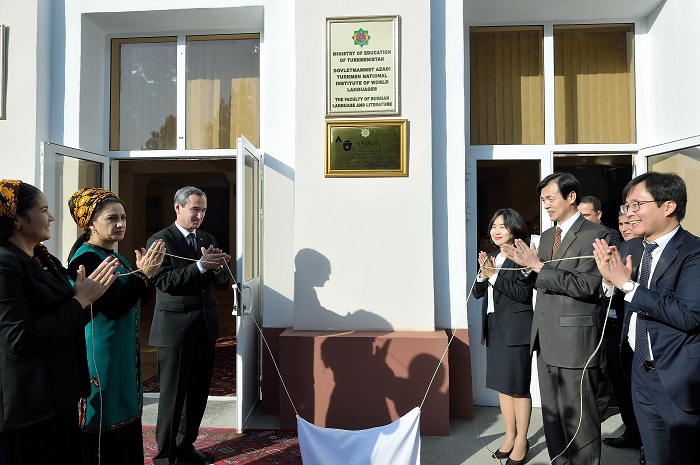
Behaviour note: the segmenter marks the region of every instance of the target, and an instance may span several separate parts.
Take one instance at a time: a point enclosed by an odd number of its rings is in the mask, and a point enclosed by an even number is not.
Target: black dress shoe
[[[644,447],[642,445],[640,449],[640,454],[639,463],[642,465],[646,465],[646,463],[644,451]]]
[[[627,436],[623,435],[615,438],[603,438],[603,443],[609,446],[619,448],[639,448],[639,442]]]
[[[184,462],[193,465],[211,465],[215,463],[215,457],[211,454],[207,452],[201,451],[196,449],[192,449],[192,450],[186,453],[182,454],[178,454],[178,463]]]
[[[512,452],[513,448],[511,448],[511,450],[507,452],[504,452],[499,449],[492,454],[493,459],[494,458],[501,459],[507,458],[510,454]]]
[[[530,448],[529,441],[529,439],[526,444],[526,449],[525,454],[522,459],[518,460],[515,460],[509,457],[506,462],[506,465],[523,465],[526,463],[527,453],[528,453]]]

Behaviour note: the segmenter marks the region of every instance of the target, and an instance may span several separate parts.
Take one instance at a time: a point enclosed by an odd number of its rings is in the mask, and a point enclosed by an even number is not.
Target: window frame
[[[507,147],[520,148],[525,147],[540,148],[562,152],[572,151],[573,152],[590,151],[603,153],[608,152],[630,151],[635,152],[645,144],[640,139],[640,126],[639,105],[635,104],[633,125],[637,141],[628,143],[606,143],[556,144],[556,116],[554,104],[555,93],[554,86],[554,27],[575,27],[590,28],[618,25],[631,25],[633,29],[634,53],[634,89],[630,90],[636,102],[643,101],[642,91],[645,85],[644,66],[644,57],[638,55],[641,46],[640,37],[647,31],[638,18],[611,18],[608,22],[581,20],[564,20],[537,22],[529,21],[497,23],[465,23],[465,138],[467,150],[481,148]],[[471,145],[471,101],[469,93],[471,86],[470,76],[471,66],[470,43],[469,32],[473,29],[490,27],[513,28],[544,27],[543,49],[544,99],[544,119],[545,131],[543,144],[524,144],[502,145],[489,144],[481,145]]]
[[[142,158],[177,158],[185,156],[189,158],[210,158],[214,156],[230,156],[237,153],[236,148],[216,149],[186,149],[186,88],[187,84],[186,75],[186,64],[187,42],[192,41],[219,40],[243,40],[258,39],[262,44],[261,33],[255,32],[225,33],[203,32],[190,32],[173,34],[165,33],[152,36],[141,34],[137,36],[116,36],[107,38],[110,54],[107,61],[109,81],[108,85],[109,93],[108,98],[109,106],[107,110],[108,124],[107,144],[109,157],[116,159],[128,159],[136,156]],[[119,150],[120,98],[120,83],[121,63],[120,46],[125,43],[160,43],[162,42],[176,42],[177,63],[176,67],[177,83],[177,91],[176,118],[177,122],[176,143],[175,149],[161,150]]]

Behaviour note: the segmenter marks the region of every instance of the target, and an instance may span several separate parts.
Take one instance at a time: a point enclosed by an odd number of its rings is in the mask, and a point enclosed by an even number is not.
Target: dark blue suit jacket
[[[654,269],[649,288],[638,287],[631,302],[625,304],[625,324],[623,328],[623,337],[628,333],[631,312],[636,311],[640,317],[645,318],[658,375],[665,390],[676,405],[686,411],[700,411],[700,334],[700,239],[681,227],[664,249]],[[633,260],[632,279],[636,281],[643,248],[642,239],[636,238],[619,245],[622,258],[631,255]]]

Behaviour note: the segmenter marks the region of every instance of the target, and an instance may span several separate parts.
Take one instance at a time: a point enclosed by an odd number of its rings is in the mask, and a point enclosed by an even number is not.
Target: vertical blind
[[[593,26],[554,26],[555,114],[557,144],[578,143],[632,143],[636,142],[635,119],[633,25],[597,25]]]
[[[544,144],[544,92],[542,46],[543,40],[543,27],[480,27],[470,29],[470,101],[471,123],[470,140],[472,145],[521,144]]]

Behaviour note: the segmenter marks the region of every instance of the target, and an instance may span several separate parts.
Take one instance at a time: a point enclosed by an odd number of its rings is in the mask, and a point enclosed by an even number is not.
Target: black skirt
[[[138,465],[142,465],[144,461],[144,455],[141,417],[124,425],[110,430],[102,431],[101,438],[97,432],[82,432],[82,441],[83,461],[84,465]]]
[[[518,395],[526,395],[530,393],[532,362],[528,345],[507,346],[501,340],[498,334],[493,330],[494,326],[493,321],[496,313],[489,313],[488,319],[487,360],[486,387],[505,394]]]

